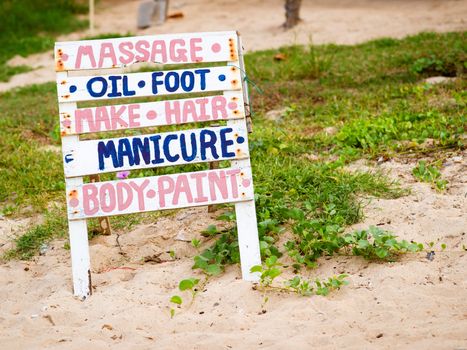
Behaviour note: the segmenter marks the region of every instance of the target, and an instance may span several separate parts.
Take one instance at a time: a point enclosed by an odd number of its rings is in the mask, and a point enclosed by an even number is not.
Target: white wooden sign
[[[236,32],[193,33],[56,43],[55,54],[61,135],[67,198],[74,294],[83,298],[91,295],[91,274],[86,219],[89,218],[224,203],[235,203],[242,275],[245,280],[256,281],[259,277],[257,273],[251,273],[250,268],[261,263],[255,210],[253,185],[248,146],[248,136],[246,118],[248,114],[248,97],[243,64],[240,38]],[[117,171],[159,167],[222,160],[231,161],[230,168],[92,183],[84,181],[83,176]],[[93,75],[92,69],[121,68],[139,62],[161,63],[161,70],[141,73],[118,73]],[[226,121],[224,126],[195,128],[166,132],[154,132],[154,127],[216,121]],[[113,138],[95,139],[93,133],[144,128],[153,128],[149,133]],[[163,68],[164,64],[192,64],[216,61],[218,66],[169,70]],[[132,98],[131,103],[88,106],[94,101],[117,99]],[[88,74],[70,77],[68,71],[82,71]],[[169,99],[173,95],[190,94],[189,98]],[[92,139],[80,140],[80,134],[89,134]],[[78,107],[76,103],[87,100],[87,107]],[[142,97],[146,97],[144,102],[137,100]]]

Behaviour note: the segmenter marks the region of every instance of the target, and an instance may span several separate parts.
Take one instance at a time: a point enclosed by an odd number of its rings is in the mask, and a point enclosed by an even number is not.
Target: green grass
[[[2,13],[2,19],[0,22],[0,81],[7,81],[12,75],[29,70],[27,66],[13,67],[6,65],[7,61],[16,55],[20,55],[24,57],[34,53],[41,52],[53,49],[56,35],[64,34],[84,28],[87,24],[86,21],[77,19],[76,14],[85,14],[87,10],[85,1],[61,0],[22,0],[18,1],[14,0],[4,0],[0,2],[0,13]]]
[[[433,34],[425,33],[400,40],[383,39],[354,46],[339,46],[333,45],[283,48],[279,50],[285,55],[285,60],[274,61],[275,50],[247,54],[246,61],[248,76],[261,90],[249,84],[254,115],[254,132],[250,136],[250,143],[261,244],[263,256],[281,255],[277,243],[284,225],[290,225],[295,235],[285,249],[298,261],[311,267],[317,257],[330,252],[342,242],[341,234],[345,227],[362,219],[364,207],[370,197],[396,198],[406,191],[379,173],[350,173],[343,168],[350,161],[363,157],[371,159],[414,156],[434,152],[462,149],[465,124],[466,82],[464,78],[466,42],[464,33]],[[26,208],[39,213],[52,201],[60,208],[45,217],[45,223],[30,230],[11,256],[28,257],[36,252],[41,243],[64,233],[65,226],[53,224],[59,215],[65,221],[63,172],[60,155],[43,147],[60,144],[57,134],[58,115],[55,85],[51,83],[14,90],[0,96],[0,210],[6,215],[18,216]],[[202,266],[218,273],[226,263],[239,261],[235,229],[220,232],[212,231],[221,237],[207,254],[210,264]],[[111,218],[112,226],[122,230],[154,216],[135,215]],[[162,173],[204,169],[206,164],[131,172],[133,176],[153,175]],[[458,79],[453,83],[429,86],[421,80],[433,74],[457,75]],[[286,113],[280,120],[270,121],[264,117],[267,111],[287,107]],[[103,180],[114,178],[114,173],[101,176]],[[224,215],[224,219],[233,220],[232,215]],[[325,132],[331,126],[335,132]]]

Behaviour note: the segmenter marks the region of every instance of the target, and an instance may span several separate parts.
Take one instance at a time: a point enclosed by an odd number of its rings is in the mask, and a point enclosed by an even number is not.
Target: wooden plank
[[[60,115],[60,128],[62,136],[68,135],[117,130],[180,124],[196,122],[213,121],[244,118],[243,97],[242,92],[230,91],[220,95],[174,100],[116,105],[64,110]]]
[[[252,176],[250,167],[243,168],[237,167],[186,173],[102,182],[82,184],[72,187],[67,187],[67,200],[69,220],[144,212],[159,210],[180,208],[251,200],[255,197],[252,188]]]
[[[216,91],[241,90],[241,80],[239,68],[231,66],[212,67],[135,73],[71,77],[61,80],[57,80],[57,90],[59,102],[72,102],[108,99],[118,99],[132,97],[141,97]]]
[[[135,169],[149,168],[224,160],[240,159],[250,157],[247,142],[247,132],[245,126],[240,125],[232,127],[226,126],[222,127],[197,129],[170,132],[148,135],[97,140],[81,141],[73,145],[62,145],[63,154],[65,177],[73,177]]]
[[[249,201],[236,203],[235,207],[237,227],[239,247],[241,264],[242,278],[248,281],[260,281],[260,273],[250,273],[251,267],[261,264],[260,248],[255,205],[254,199]],[[242,81],[243,87],[244,99],[248,104],[248,91],[245,76],[243,61],[239,60],[231,64],[241,68],[242,72]],[[250,168],[250,158],[232,161],[231,168]],[[227,125],[233,127],[240,125],[249,129],[247,119],[231,120],[227,121]],[[242,48],[240,35],[238,37],[238,55],[240,60],[242,57]],[[246,115],[249,116],[249,105],[246,105]],[[253,187],[253,182],[250,186]]]
[[[84,299],[92,294],[89,250],[88,239],[87,224],[86,220],[77,220],[72,222],[68,221],[70,249],[72,264],[73,286],[73,291],[74,295]],[[62,138],[62,147],[73,147],[78,144],[79,140],[78,136],[67,136]],[[83,179],[80,177],[70,179],[65,180],[67,188],[79,186],[83,184]],[[69,104],[60,104],[59,109],[60,113],[64,109],[71,109],[76,108],[76,104],[73,103]],[[59,76],[66,77],[67,73],[65,72],[56,74]],[[67,201],[71,200],[73,197],[68,197]]]
[[[209,62],[224,62],[237,60],[237,33],[233,31],[213,32],[157,35],[95,40],[87,40],[71,42],[56,42],[55,47],[55,61],[56,71],[66,71],[88,69],[97,69],[123,67],[140,62],[148,62],[164,64],[175,64]]]

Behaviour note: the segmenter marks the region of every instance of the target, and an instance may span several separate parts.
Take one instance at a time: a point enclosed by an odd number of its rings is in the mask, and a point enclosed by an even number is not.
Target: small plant
[[[351,249],[353,255],[361,256],[368,260],[372,260],[395,261],[398,255],[408,252],[417,252],[423,250],[423,244],[414,242],[409,242],[405,240],[399,241],[397,240],[397,236],[373,226],[372,226],[367,230],[356,231],[350,234],[345,235],[344,237],[347,247]]]
[[[191,300],[190,305],[192,304],[196,295],[198,290],[195,288],[198,284],[199,283],[199,279],[193,278],[188,278],[190,279],[185,279],[180,281],[178,287],[180,291],[189,291],[191,294]],[[182,306],[183,300],[179,295],[174,295],[170,298],[170,302],[174,304],[178,307]],[[171,306],[170,311],[171,319],[175,314],[175,309]]]
[[[340,275],[331,277],[326,280],[321,280],[317,278],[313,281],[305,280],[298,276],[296,276],[288,281],[287,280],[286,286],[293,290],[298,294],[304,296],[310,296],[314,294],[316,295],[327,296],[331,291],[340,289],[343,286],[348,284],[348,281],[344,279],[349,276],[345,274],[340,274]]]
[[[443,179],[441,179],[440,166],[439,162],[428,163],[424,160],[420,160],[415,168],[413,168],[412,173],[414,177],[423,182],[431,183],[437,190],[441,191],[446,189],[447,181]]]

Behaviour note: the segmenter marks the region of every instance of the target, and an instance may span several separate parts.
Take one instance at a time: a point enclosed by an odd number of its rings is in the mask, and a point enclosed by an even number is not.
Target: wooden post
[[[94,35],[94,11],[94,0],[89,0],[89,23],[90,35]]]

